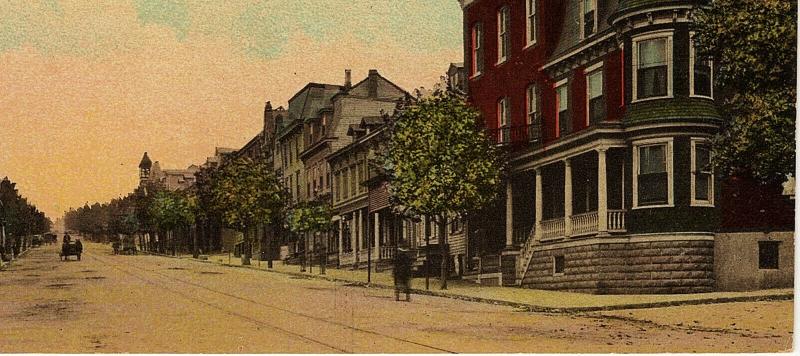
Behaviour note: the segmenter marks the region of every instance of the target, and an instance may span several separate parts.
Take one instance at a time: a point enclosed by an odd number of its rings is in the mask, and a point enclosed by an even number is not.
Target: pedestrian
[[[394,267],[393,271],[395,286],[395,300],[399,301],[400,292],[405,292],[406,297],[405,301],[410,302],[410,288],[411,266],[411,262],[406,250],[404,249],[399,249],[396,254],[394,260]]]

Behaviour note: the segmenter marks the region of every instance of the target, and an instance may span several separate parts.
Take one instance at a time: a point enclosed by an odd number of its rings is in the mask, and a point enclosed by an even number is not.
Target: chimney
[[[272,131],[273,125],[273,109],[270,101],[267,101],[265,105],[264,114],[263,130],[266,135],[271,135],[273,130]]]
[[[378,71],[374,69],[370,69],[369,71],[368,78],[368,96],[371,98],[376,98],[377,96],[378,82],[377,83],[378,77]]]
[[[344,84],[345,90],[349,90],[350,89],[352,85],[351,80],[351,70],[349,69],[345,69],[345,80]]]

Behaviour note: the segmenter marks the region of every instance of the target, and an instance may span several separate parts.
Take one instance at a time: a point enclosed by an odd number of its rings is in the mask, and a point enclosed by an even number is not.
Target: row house
[[[374,231],[370,226],[378,226],[379,222],[369,220],[368,188],[365,184],[371,176],[375,176],[375,151],[371,144],[377,141],[371,139],[374,135],[363,136],[383,124],[381,115],[392,113],[398,102],[410,94],[379,74],[377,70],[370,70],[366,79],[352,85],[350,72],[346,70],[344,89],[332,98],[328,116],[324,116],[318,123],[323,125],[309,125],[309,136],[316,132],[321,136],[309,148],[307,152],[315,155],[315,159],[311,159],[306,163],[311,177],[317,176],[321,185],[323,177],[315,173],[316,167],[323,167],[329,181],[325,181],[320,190],[331,204],[334,214],[334,231],[325,238],[330,261],[335,260],[338,265],[358,266],[361,261],[367,261],[368,257],[377,259],[380,253],[372,254],[368,247],[379,248],[378,239],[373,244],[368,240]]]
[[[388,178],[383,172],[379,158],[385,151],[388,138],[385,116],[368,116],[361,119],[360,123],[349,125],[347,135],[351,138],[351,142],[327,157],[333,177],[332,193],[334,216],[334,236],[336,244],[331,247],[331,252],[335,249],[338,265],[356,268],[366,267],[370,260],[376,268],[389,266],[398,248],[403,247],[416,253],[415,268],[419,273],[428,265],[428,274],[437,275],[440,262],[437,229],[430,219],[405,215],[390,203]],[[464,253],[464,234],[458,222],[454,222],[445,240],[453,256],[454,274],[461,270]]]
[[[692,13],[706,1],[642,0],[459,0],[463,10],[467,100],[482,113],[491,140],[508,150],[509,172],[504,197],[469,223],[469,245],[469,257],[500,256],[500,284],[595,293],[657,293],[702,292],[743,286],[734,282],[717,283],[747,273],[758,287],[791,285],[792,236],[775,231],[793,231],[793,207],[785,200],[762,189],[753,199],[772,202],[770,232],[731,237],[724,234],[726,216],[754,213],[742,195],[749,191],[740,184],[717,176],[710,165],[710,141],[723,123],[714,103],[714,67],[712,61],[696,56],[691,34]],[[746,245],[749,262],[743,265],[721,251]]]

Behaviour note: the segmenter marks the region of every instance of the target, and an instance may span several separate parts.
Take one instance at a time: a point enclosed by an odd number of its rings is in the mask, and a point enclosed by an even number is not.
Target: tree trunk
[[[198,245],[198,241],[197,230],[195,226],[193,224],[193,226],[189,228],[191,229],[192,243],[193,258],[197,259],[199,258]]]
[[[447,247],[445,243],[445,235],[446,231],[447,217],[443,216],[438,219],[438,242],[440,250],[441,260],[442,258],[441,265],[440,288],[443,290],[447,290],[447,279],[449,275],[449,252]]]
[[[251,255],[251,245],[250,240],[249,227],[245,227],[243,236],[242,259],[242,265],[250,265],[252,256]]]

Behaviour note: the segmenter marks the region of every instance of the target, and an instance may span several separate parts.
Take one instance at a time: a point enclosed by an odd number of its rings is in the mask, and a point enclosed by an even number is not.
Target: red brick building
[[[723,121],[714,104],[713,62],[695,56],[691,35],[692,13],[706,1],[672,0],[460,0],[463,12],[468,101],[482,112],[490,137],[508,151],[509,175],[504,198],[469,223],[469,255],[501,260],[501,284],[600,293],[667,293],[791,286],[793,234],[777,233],[794,230],[792,221],[780,218],[765,228],[751,208],[755,198],[783,216],[794,216],[790,200],[768,189],[744,202],[742,193],[721,196],[720,191],[735,191],[743,183],[728,179],[723,183],[710,166],[710,142]],[[744,258],[719,254],[732,246],[758,258]],[[735,282],[743,275],[750,276],[747,282]],[[729,221],[733,213],[741,220]],[[732,237],[731,230],[744,235]]]

